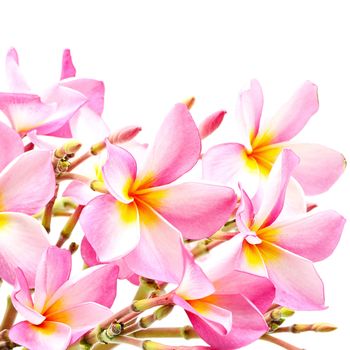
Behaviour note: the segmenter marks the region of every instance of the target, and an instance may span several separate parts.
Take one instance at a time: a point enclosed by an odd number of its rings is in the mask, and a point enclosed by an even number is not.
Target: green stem
[[[52,215],[53,209],[54,204],[57,197],[59,186],[60,185],[56,184],[54,195],[51,199],[47,204],[45,208],[44,213],[42,219],[42,224],[48,233],[50,232]]]
[[[192,339],[199,338],[198,334],[197,334],[191,326],[184,326],[186,327],[174,328],[169,327],[165,328],[153,328],[141,330],[135,332],[129,335],[136,338],[182,338],[187,340]]]
[[[280,339],[267,334],[265,334],[259,339],[264,340],[279,346],[287,350],[304,350],[295,346]]]
[[[78,205],[78,206],[73,213],[69,218],[67,222],[63,228],[60,234],[60,236],[56,244],[57,247],[62,247],[63,244],[70,238],[71,234],[75,227],[79,219],[81,213],[84,207],[83,205]]]
[[[142,277],[140,277],[140,282],[139,287],[134,297],[134,301],[148,298],[153,291],[157,289],[158,289],[158,285],[154,280]]]
[[[166,294],[152,298],[148,299],[145,299],[134,301],[132,305],[132,310],[136,312],[142,312],[151,308],[158,306],[164,305],[168,305],[172,304],[173,296],[170,292],[169,294]]]
[[[11,298],[9,295],[7,298],[7,304],[3,319],[0,327],[0,331],[7,329],[10,329],[14,323],[17,316],[17,311],[14,307],[12,303]]]

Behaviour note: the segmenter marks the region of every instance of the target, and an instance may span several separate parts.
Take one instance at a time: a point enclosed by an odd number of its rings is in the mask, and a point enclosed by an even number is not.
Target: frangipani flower
[[[143,276],[169,282],[177,282],[182,273],[181,255],[182,247],[180,232],[186,237],[200,239],[213,233],[223,225],[230,215],[235,204],[235,194],[231,188],[201,183],[170,184],[195,166],[200,155],[201,143],[198,130],[185,104],[178,104],[172,110],[163,123],[152,146],[148,148],[148,154],[142,168],[138,169],[135,160],[129,152],[122,148],[107,143],[108,158],[102,169],[105,184],[110,194],[100,196],[92,200],[83,210],[80,221],[87,239],[101,261],[108,261],[124,257],[127,264],[134,272]]]
[[[46,232],[40,223],[30,216],[42,209],[53,196],[55,188],[55,177],[51,162],[51,153],[47,151],[32,151],[21,154],[23,150],[23,145],[19,136],[4,124],[0,123],[0,147],[2,151],[0,165],[0,277],[11,284],[15,283],[15,268],[20,266],[28,280],[29,286],[33,286],[35,270],[42,252],[49,246]]]
[[[194,262],[193,258],[185,254],[186,260],[184,274],[180,286],[176,289],[173,298],[174,303],[182,307],[186,312],[195,330],[203,340],[216,349],[236,349],[251,343],[268,331],[268,327],[262,314],[270,307],[275,295],[273,284],[266,278],[234,270],[223,261],[209,267],[203,266],[203,270]],[[210,264],[210,258],[206,261]]]
[[[97,138],[96,142],[107,136],[109,132],[106,126],[100,117],[103,109],[104,87],[102,82],[90,79],[78,79],[72,78],[75,70],[70,58],[69,50],[64,51],[61,76],[66,78],[46,91],[40,96],[32,92],[19,69],[18,56],[15,49],[11,49],[8,53],[6,62],[8,79],[11,93],[0,93],[0,109],[8,119],[14,129],[22,136],[29,134],[30,139],[33,132],[39,135],[49,135],[66,138],[76,137],[85,141],[87,137]],[[36,136],[32,141],[36,142]]]
[[[290,150],[285,149],[278,158],[271,171],[264,190],[264,195],[259,205],[254,204],[242,189],[241,202],[236,215],[236,220],[239,233],[234,236],[231,240],[222,244],[232,259],[226,262],[241,270],[268,277],[274,284],[276,288],[276,303],[297,310],[315,310],[324,308],[324,297],[323,284],[312,263],[325,259],[333,252],[340,238],[345,221],[343,217],[333,210],[319,211],[315,209],[310,212],[286,219],[280,218],[284,203],[286,189],[290,178],[299,161],[298,157]],[[220,252],[218,259],[222,260],[224,253]],[[213,250],[213,254],[217,254],[217,251]]]
[[[45,350],[49,348],[53,350],[64,350],[71,344],[75,342],[84,334],[112,315],[110,308],[115,298],[118,268],[112,264],[96,266],[85,270],[75,277],[70,279],[72,261],[70,252],[56,247],[49,247],[43,255],[38,266],[35,281],[35,292],[32,298],[26,279],[21,270],[17,270],[17,283],[12,296],[12,301],[15,308],[25,319],[12,327],[9,333],[11,340],[32,350]]]
[[[226,184],[234,185],[234,180],[243,183],[247,177],[255,179],[254,191],[259,183],[259,178],[266,178],[278,156],[284,148],[290,148],[299,156],[300,162],[293,173],[293,177],[300,183],[307,195],[318,194],[327,190],[337,180],[344,170],[345,162],[343,155],[322,145],[290,142],[292,138],[300,132],[311,117],[318,109],[317,87],[308,81],[303,84],[287,104],[282,107],[275,117],[269,120],[263,128],[260,122],[263,105],[263,97],[261,88],[258,82],[253,79],[250,89],[241,94],[238,108],[239,118],[245,130],[246,143],[242,144],[238,143],[227,143],[212,147],[203,157],[203,178],[217,181]]]

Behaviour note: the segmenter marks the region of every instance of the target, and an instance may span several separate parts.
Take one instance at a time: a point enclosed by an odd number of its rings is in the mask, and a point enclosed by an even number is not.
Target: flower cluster
[[[346,220],[334,210],[323,210],[308,202],[308,196],[322,193],[329,189],[345,170],[345,159],[340,153],[321,145],[292,142],[318,108],[317,86],[306,81],[275,116],[262,125],[263,94],[258,81],[252,81],[250,88],[240,94],[235,120],[240,123],[242,141],[219,144],[202,153],[202,144],[220,125],[227,113],[221,110],[212,114],[197,126],[190,113],[193,98],[176,104],[165,118],[152,143],[142,144],[136,140],[141,127],[129,126],[111,132],[102,117],[104,102],[104,84],[100,81],[77,77],[69,49],[63,52],[61,79],[43,93],[33,92],[20,71],[17,52],[13,48],[8,52],[6,64],[10,92],[0,92],[0,277],[13,287],[0,332],[0,347],[8,349],[23,346],[31,350],[96,349],[100,344],[128,344],[148,350],[175,349],[237,349],[259,339],[269,341],[288,349],[298,349],[271,334],[280,332],[329,331],[334,329],[333,325],[321,323],[281,327],[283,321],[297,310],[319,310],[325,308],[323,284],[313,264],[328,257],[337,246]],[[114,313],[117,282],[122,278],[135,286],[135,295],[128,306]],[[184,310],[192,326],[166,328],[153,327],[153,323],[166,317],[175,307]],[[169,346],[150,340],[155,337],[201,338],[195,346]],[[54,234],[49,235],[52,219],[58,216],[69,216],[57,240],[53,241]],[[85,269],[71,277],[72,254],[78,251],[85,263]],[[202,177],[189,182],[181,179],[198,164],[202,165]],[[84,235],[80,242],[73,231],[79,221]]]

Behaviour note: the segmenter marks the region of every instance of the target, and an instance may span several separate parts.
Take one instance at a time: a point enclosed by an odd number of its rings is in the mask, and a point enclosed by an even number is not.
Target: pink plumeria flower
[[[238,117],[244,129],[243,133],[245,137],[243,144],[237,143],[227,143],[212,147],[203,157],[203,178],[217,181],[226,184],[234,185],[234,181],[244,184],[246,183],[253,188],[252,193],[256,190],[261,178],[266,178],[278,156],[284,148],[290,148],[299,156],[300,162],[292,175],[301,185],[307,195],[318,194],[327,190],[339,177],[343,173],[345,166],[345,158],[339,153],[322,145],[302,143],[293,143],[291,139],[300,132],[311,117],[318,109],[317,86],[307,81],[301,86],[294,95],[280,110],[275,117],[270,119],[263,128],[260,122],[263,105],[263,96],[261,88],[257,80],[252,80],[250,89],[242,93],[239,100]]]
[[[92,200],[84,209],[80,218],[80,222],[87,239],[101,261],[108,261],[124,257],[127,264],[135,273],[147,277],[169,282],[177,281],[182,273],[182,241],[180,232],[187,238],[200,239],[213,233],[223,225],[230,215],[235,204],[235,194],[231,188],[201,183],[170,184],[194,167],[200,156],[201,142],[197,128],[185,104],[177,104],[168,115],[157,134],[154,144],[147,149],[148,153],[141,169],[137,167],[136,161],[130,153],[124,149],[107,143],[108,158],[102,169],[105,184],[110,194],[100,196]]]
[[[333,210],[319,211],[315,209],[310,212],[287,218],[283,216],[284,200],[288,182],[294,170],[298,165],[299,159],[291,150],[285,149],[278,158],[271,171],[266,184],[261,202],[257,205],[250,200],[246,193],[242,189],[241,202],[236,215],[237,228],[239,232],[229,241],[223,244],[230,253],[232,258],[230,264],[241,270],[268,277],[274,284],[276,288],[276,303],[297,310],[315,310],[324,308],[324,295],[323,284],[312,263],[325,259],[330,255],[336,247],[341,235],[345,221],[343,217]],[[221,254],[217,259],[223,259]]]
[[[65,350],[69,345],[74,343],[84,334],[112,315],[110,307],[114,301],[116,294],[116,284],[118,269],[114,264],[102,265],[87,269],[74,278],[70,278],[72,261],[70,252],[56,247],[50,247],[44,253],[40,261],[36,275],[34,296],[31,295],[27,282],[21,270],[17,270],[17,284],[11,297],[14,306],[25,320],[14,325],[10,330],[9,336],[11,340],[32,350],[45,350],[49,348],[53,350]]]
[[[201,338],[214,348],[219,350],[236,349],[255,341],[269,330],[263,315],[271,305],[275,296],[273,284],[266,278],[235,270],[223,259],[214,265],[210,263],[210,255],[205,266],[201,269],[188,254],[185,254],[186,263],[184,272],[180,286],[175,291],[173,302],[185,310],[194,328]],[[215,249],[221,250],[220,246]]]
[[[30,216],[42,209],[53,196],[55,188],[55,177],[51,162],[51,153],[47,151],[31,151],[23,154],[23,144],[17,133],[0,122],[0,148],[1,152],[0,163],[0,277],[14,285],[16,267],[21,267],[31,287],[33,286],[34,276],[38,261],[42,253],[49,245],[46,232],[40,223]]]
[[[100,117],[103,109],[104,87],[102,82],[90,79],[75,79],[72,75],[75,69],[70,59],[70,54],[69,50],[64,51],[61,77],[66,78],[40,95],[34,94],[29,87],[19,69],[18,56],[15,49],[10,49],[7,56],[7,72],[11,93],[0,93],[0,108],[16,131],[22,136],[28,135],[31,139],[34,130],[37,135],[50,135],[58,137],[69,138],[75,137],[84,141],[89,137],[99,141],[108,135],[108,129]],[[32,137],[34,142],[38,138]]]

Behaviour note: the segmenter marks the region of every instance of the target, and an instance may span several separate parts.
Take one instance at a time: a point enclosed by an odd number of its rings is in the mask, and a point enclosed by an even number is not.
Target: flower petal
[[[24,150],[23,143],[20,137],[14,130],[10,128],[6,125],[0,121],[0,136],[1,134],[0,143],[0,148],[1,152],[0,161],[0,171],[17,156],[23,153]]]
[[[84,144],[91,145],[100,142],[106,138],[111,133],[107,125],[101,117],[95,112],[91,109],[86,106],[82,106],[77,112],[70,120],[69,123],[73,138],[78,140]]]
[[[327,258],[333,251],[336,247],[340,239],[345,222],[344,218],[336,212],[331,210],[316,213],[312,212],[300,218],[268,227],[260,232],[259,237],[264,240],[277,245],[296,254],[300,255],[315,262]]]
[[[301,185],[307,195],[315,195],[327,191],[338,179],[345,169],[346,165],[346,160],[342,154],[334,150],[324,146],[315,144],[291,144],[287,146],[300,157],[300,163],[296,168],[293,175]]]
[[[67,187],[62,194],[62,197],[69,197],[75,202],[80,205],[86,205],[92,200],[98,196],[102,195],[101,194],[97,192],[92,190],[91,187],[86,184],[79,181],[72,181]]]
[[[276,288],[276,294],[275,303],[282,305],[295,310],[319,310],[324,309],[324,290],[322,281],[316,271],[311,261],[310,261],[267,242],[263,242],[259,247],[259,249],[263,258],[268,272],[269,278],[274,284]]]
[[[187,183],[157,187],[142,191],[137,197],[146,203],[177,228],[182,233],[184,237],[192,239],[199,239],[210,236],[223,226],[229,218],[233,211],[236,203],[236,197],[233,190],[228,187],[219,186],[202,183]]]
[[[266,126],[258,136],[256,142],[258,145],[276,143],[288,141],[300,132],[311,117],[311,116],[317,112],[319,105],[317,91],[317,86],[307,80],[296,92],[293,96],[279,111],[276,116],[271,119]]]
[[[54,112],[54,107],[43,103],[39,96],[30,94],[10,93],[0,93],[0,109],[9,120],[13,128],[20,133],[24,133],[44,123],[47,118]]]
[[[102,168],[103,176],[106,186],[111,194],[120,201],[124,203],[131,203],[133,200],[129,193],[136,177],[137,169],[137,165],[135,160],[129,152],[123,148],[113,145],[106,139],[106,145],[108,156],[107,160]]]
[[[218,296],[214,296],[216,301],[221,301],[220,306],[231,312],[232,312],[232,330],[225,335],[223,335],[214,330],[207,322],[205,322],[195,314],[188,313],[189,318],[194,328],[201,338],[216,349],[221,350],[236,349],[246,345],[260,338],[268,329],[264,318],[253,304],[243,296],[239,295],[229,295],[227,296],[222,295]]]
[[[264,187],[264,194],[259,208],[255,216],[253,227],[254,230],[258,230],[259,228],[268,226],[276,220],[283,208],[287,187],[291,174],[299,162],[299,158],[290,150],[284,149],[278,158],[271,171]]]
[[[88,268],[64,283],[56,292],[48,302],[46,306],[45,314],[49,315],[58,312],[64,311],[83,303],[92,302],[108,307],[112,305],[116,296],[116,285],[118,274],[118,268],[116,264],[112,263],[108,264],[103,264]]]
[[[148,206],[138,201],[138,208],[140,217],[141,233],[140,241],[136,248],[128,255],[124,259],[130,269],[139,275],[161,281],[168,282],[178,283],[181,279],[183,272],[182,240],[179,231],[169,224]]]
[[[35,127],[39,134],[43,134],[48,135],[53,134],[57,131],[65,127],[67,123],[79,110],[83,106],[87,104],[87,98],[81,93],[77,91],[63,86],[59,84],[52,87],[46,91],[42,98],[43,102],[47,105],[54,106],[54,111],[50,115],[45,118],[44,122],[39,125]],[[61,134],[54,136],[63,136]]]
[[[237,143],[227,143],[212,147],[202,156],[203,178],[206,180],[230,186],[236,188],[239,182],[247,193],[253,195],[256,191],[258,187],[260,179],[260,172],[258,164],[254,158],[249,156],[244,146]]]
[[[50,344],[50,350],[66,350],[70,342],[71,336],[71,328],[61,323],[46,321],[39,325],[33,325],[26,321],[15,324],[10,330],[9,336],[12,341],[29,349],[42,350],[48,350],[48,344]]]
[[[184,270],[181,282],[177,288],[175,292],[178,296],[182,297],[185,301],[199,299],[211,294],[215,291],[214,287],[200,267],[196,263],[194,259],[186,249],[184,246],[183,250],[184,262]]]
[[[250,89],[241,93],[239,103],[238,109],[240,116],[243,120],[249,135],[250,142],[252,142],[258,133],[259,129],[260,121],[263,105],[263,95],[261,87],[257,80],[252,80],[251,82]]]
[[[62,249],[52,246],[47,249],[42,256],[37,269],[35,283],[35,290],[34,299],[35,309],[40,312],[42,312],[45,305],[46,301],[50,299],[60,286],[68,280],[71,272],[72,264],[72,260],[70,252],[68,250]]]
[[[235,174],[244,167],[246,155],[245,148],[243,145],[235,143],[227,143],[212,147],[204,154],[202,158],[203,172],[203,179],[216,182],[223,184],[232,186],[234,182],[234,178]]]
[[[236,270],[228,269],[226,275],[215,281],[214,284],[216,291],[214,295],[227,295],[240,294],[244,296],[258,308],[260,312],[264,313],[271,305],[275,296],[275,289],[272,283],[267,278]],[[225,300],[218,296],[217,298],[218,302]],[[218,305],[224,306],[219,303]]]
[[[86,106],[95,112],[96,114],[101,115],[103,111],[104,107],[104,95],[105,91],[104,82],[92,79],[84,79],[78,78],[80,79],[70,79],[59,82],[61,87],[65,87],[78,92],[85,96],[87,100]]]
[[[15,284],[15,270],[18,266],[22,270],[28,282],[30,288],[34,288],[34,282],[36,270],[39,262],[42,255],[49,246],[49,242],[47,237],[47,233],[39,222],[33,218],[24,214],[18,213],[8,213],[4,212],[0,214],[0,276],[6,281],[11,284]]]
[[[16,282],[14,290],[11,295],[11,299],[14,307],[24,318],[33,324],[41,324],[45,320],[45,316],[42,315],[35,310],[34,307],[29,287],[26,279],[21,269],[17,268],[16,271]]]
[[[196,317],[210,328],[212,332],[218,333],[222,336],[230,332],[232,325],[232,316],[231,312],[225,309],[218,307],[215,305],[201,300],[197,300],[187,301],[176,295],[174,295],[173,300],[174,304],[179,306],[185,310],[190,319],[192,315]]]
[[[83,331],[87,331],[93,328],[103,321],[107,319],[113,315],[112,311],[104,306],[98,304],[93,302],[86,302],[71,307],[71,308],[60,311],[53,313],[47,315],[47,319],[51,321],[56,322],[63,323],[69,326],[72,330],[72,332]]]
[[[51,151],[34,150],[25,153],[19,156],[2,171],[0,175],[0,211],[5,211],[22,212],[31,215],[36,213],[45,206],[52,197],[55,190],[55,176],[51,161]]]
[[[19,63],[17,51],[13,48],[12,48],[8,51],[6,59],[6,69],[7,77],[9,85],[11,91],[19,93],[19,92],[26,93],[30,91],[30,89],[21,72],[19,68]]]
[[[118,201],[110,195],[103,195],[95,198],[84,208],[80,217],[80,223],[87,239],[95,251],[100,261],[111,261],[125,256],[136,247],[140,239],[140,231],[139,216],[137,208],[134,202],[127,204]]]
[[[153,146],[149,146],[148,153],[144,166],[137,177],[137,183],[139,188],[144,188],[163,185],[171,183],[194,167],[199,158],[201,150],[201,142],[198,130],[185,104],[177,104],[170,112],[163,122],[156,136]]]
[[[70,49],[65,49],[63,53],[62,60],[61,77],[60,79],[62,80],[68,78],[75,77],[76,73],[76,70],[72,61]]]

